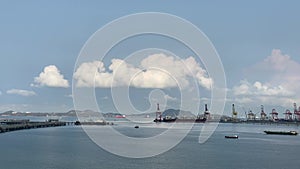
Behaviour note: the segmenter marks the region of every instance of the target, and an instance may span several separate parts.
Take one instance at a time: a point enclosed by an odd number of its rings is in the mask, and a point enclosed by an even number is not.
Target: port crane
[[[300,121],[300,105],[298,109],[297,110],[297,106],[295,102],[294,104],[294,118],[296,121]]]
[[[236,112],[235,107],[234,103],[233,105],[232,103],[232,118],[235,122],[237,120],[238,112]]]
[[[265,106],[261,105],[261,110],[260,117],[261,115],[261,120],[266,120],[267,116],[267,115],[264,111],[264,107]]]
[[[274,121],[278,121],[278,111],[277,113],[276,109],[272,109],[272,112],[270,113],[272,121],[273,120]]]
[[[248,118],[246,119],[251,120],[255,120],[256,118],[256,114],[253,113],[251,109],[250,109],[247,115]]]
[[[249,120],[256,120],[256,114],[253,113],[251,109],[249,109],[248,114],[244,107],[242,107],[244,111],[247,122]]]
[[[288,121],[292,121],[293,119],[292,115],[293,115],[288,108],[284,114],[285,114],[285,120]]]

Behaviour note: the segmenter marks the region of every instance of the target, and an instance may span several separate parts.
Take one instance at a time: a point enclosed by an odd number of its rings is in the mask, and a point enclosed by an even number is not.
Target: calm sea
[[[299,169],[300,163],[300,136],[265,135],[262,130],[295,130],[299,132],[300,128],[296,126],[274,125],[234,124],[220,124],[216,131],[206,143],[202,144],[198,144],[198,137],[202,124],[197,124],[184,140],[178,145],[169,151],[160,155],[154,157],[141,159],[133,159],[117,156],[109,153],[100,148],[89,139],[80,127],[74,126],[25,130],[5,133],[0,134],[0,168],[3,169]],[[152,126],[148,124],[145,128],[142,124],[139,129],[134,129],[132,125],[121,124],[116,126],[121,132],[130,135],[134,135],[138,137],[153,133],[164,129],[158,129],[156,125]],[[224,136],[229,134],[238,134],[240,138],[236,140],[225,139]],[[108,126],[102,126],[104,130]]]

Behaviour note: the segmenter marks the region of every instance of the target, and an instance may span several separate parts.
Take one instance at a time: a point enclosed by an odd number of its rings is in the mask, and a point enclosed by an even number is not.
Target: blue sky
[[[0,5],[1,37],[0,46],[1,65],[0,70],[1,83],[0,88],[0,111],[14,110],[19,111],[54,111],[63,112],[73,108],[72,93],[72,80],[74,65],[80,50],[89,37],[100,28],[111,21],[125,15],[141,12],[163,12],[179,16],[193,23],[205,33],[217,49],[225,69],[228,91],[228,103],[226,111],[230,112],[230,103],[237,103],[239,111],[250,108],[258,111],[261,103],[265,104],[267,108],[278,107],[280,112],[287,108],[292,109],[292,103],[300,100],[299,96],[294,94],[300,90],[295,85],[300,81],[295,71],[299,70],[300,60],[300,25],[299,18],[300,14],[298,1],[231,1],[191,1],[187,2],[170,0],[160,1],[88,1],[11,1],[1,0]],[[54,65],[66,82],[62,85],[35,82],[35,78],[49,65]],[[104,88],[98,88],[99,98],[109,98],[109,90]],[[103,106],[103,111],[114,111],[114,107],[106,102]],[[145,89],[144,93],[135,91],[139,97],[145,96],[149,89]],[[108,68],[110,59],[104,64]],[[282,65],[283,69],[279,68],[273,65]],[[147,101],[144,106],[150,106]],[[139,109],[146,109],[142,105]],[[176,94],[171,97],[176,99]],[[121,58],[126,56],[114,56]],[[207,95],[203,100],[210,97]],[[273,99],[278,101],[268,101]]]

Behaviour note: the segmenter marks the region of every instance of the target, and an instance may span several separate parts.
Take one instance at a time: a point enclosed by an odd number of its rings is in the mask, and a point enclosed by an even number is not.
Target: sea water
[[[160,155],[148,158],[136,159],[122,157],[109,153],[98,146],[89,139],[80,126],[72,126],[23,130],[4,133],[0,133],[0,168],[5,169],[108,169],[194,169],[293,169],[299,169],[300,164],[299,160],[300,156],[300,136],[267,135],[262,132],[265,130],[283,130],[288,131],[293,130],[300,131],[298,126],[277,125],[241,124],[220,124],[212,136],[203,144],[198,144],[198,138],[203,124],[197,124],[183,140],[180,144],[168,151]],[[120,123],[114,126],[117,130],[126,135],[133,137],[148,137],[163,132],[167,128],[160,128],[153,124],[141,124],[139,129],[135,129],[132,125]],[[223,136],[237,134],[240,139],[225,139]],[[99,129],[105,130],[105,128],[111,126],[98,126]]]

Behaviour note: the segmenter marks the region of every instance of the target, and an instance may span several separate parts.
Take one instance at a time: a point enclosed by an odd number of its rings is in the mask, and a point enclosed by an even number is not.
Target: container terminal
[[[295,124],[300,125],[300,105],[297,109],[297,107],[296,103],[293,104],[294,110],[293,114],[288,108],[284,113],[283,112],[284,118],[279,118],[279,113],[273,108],[268,115],[267,113],[266,113],[263,105],[262,104],[260,109],[261,109],[259,113],[254,113],[250,109],[247,113],[245,110],[245,118],[238,118],[238,114],[240,114],[236,111],[234,103],[233,105],[232,103],[232,110],[231,117],[229,116],[214,114],[213,114],[209,112],[207,104],[205,104],[205,108],[203,113],[199,113],[196,117],[190,117],[190,118],[174,116],[166,115],[160,111],[159,106],[159,104],[157,104],[156,118],[152,121],[157,122],[189,122],[202,123],[209,122],[232,123],[249,123],[272,124]]]

